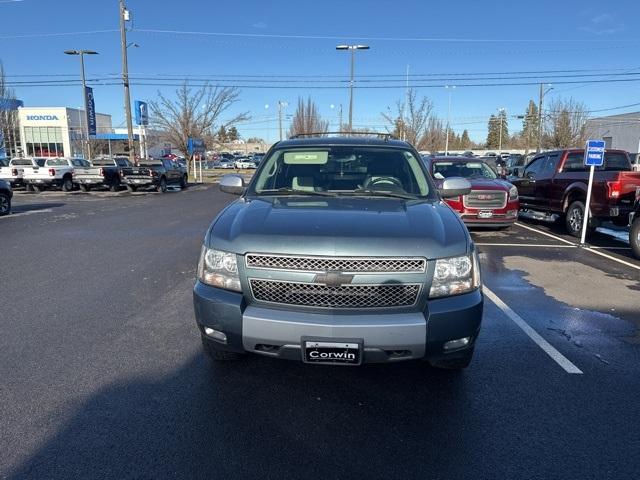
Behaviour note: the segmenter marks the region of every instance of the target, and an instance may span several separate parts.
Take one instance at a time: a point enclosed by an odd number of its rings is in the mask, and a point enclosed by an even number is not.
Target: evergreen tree
[[[502,147],[503,148],[509,144],[509,137],[508,122],[506,110],[500,110],[497,118],[498,122],[498,148]],[[500,127],[502,131],[500,136]]]
[[[488,125],[488,129],[487,142],[486,147],[489,149],[494,149],[498,148],[499,144],[499,137],[500,121],[498,117],[492,114],[489,119]]]
[[[219,129],[216,134],[217,141],[220,143],[224,143],[228,142],[228,136],[227,131],[224,125],[222,125]]]
[[[522,137],[524,141],[526,149],[529,149],[536,145],[539,132],[538,108],[536,104],[533,100],[530,100],[523,121]]]
[[[465,129],[462,134],[460,140],[460,148],[465,150],[469,149],[471,145],[471,141],[467,130]]]
[[[228,141],[232,142],[240,139],[240,136],[238,131],[236,127],[234,126],[233,126],[227,131]]]

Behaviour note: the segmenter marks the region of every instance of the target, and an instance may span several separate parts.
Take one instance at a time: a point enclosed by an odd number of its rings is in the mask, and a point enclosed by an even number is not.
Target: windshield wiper
[[[374,196],[394,198],[407,199],[412,200],[419,199],[419,197],[414,195],[382,191],[367,189],[357,189],[350,192],[343,192],[348,195],[367,196]]]
[[[300,190],[288,188],[280,188],[278,189],[267,189],[255,192],[259,195],[289,195],[312,196],[323,196],[334,197],[337,195],[329,192]]]

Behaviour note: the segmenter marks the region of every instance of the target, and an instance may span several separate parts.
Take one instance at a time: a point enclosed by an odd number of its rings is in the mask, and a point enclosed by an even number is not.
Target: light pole
[[[86,90],[86,85],[84,63],[84,55],[97,55],[98,52],[90,50],[67,50],[63,52],[68,55],[76,55],[80,57],[81,76],[82,88],[82,93],[84,104],[84,114],[88,116],[88,108]],[[83,134],[86,138],[86,147],[87,160],[91,160],[91,148],[89,140],[89,122],[87,117]]]
[[[127,124],[129,154],[129,158],[132,163],[135,163],[135,153],[133,137],[133,128],[131,110],[130,93],[129,86],[127,45],[126,30],[125,22],[130,20],[130,12],[126,7],[123,0],[119,0],[119,16],[121,39],[122,73],[122,77],[124,88],[124,105]]]
[[[355,50],[368,50],[370,47],[366,45],[338,45],[335,50],[347,50],[351,51],[350,72],[350,91],[349,114],[349,132],[353,131],[352,130],[353,108],[353,98],[354,76]]]
[[[449,94],[448,99],[448,109],[447,124],[446,131],[445,152],[445,156],[448,155],[449,142],[450,124],[451,106],[452,92],[456,87],[455,85],[451,86],[445,86],[445,87],[448,91]]]
[[[499,153],[501,153],[502,147],[502,142],[503,122],[505,112],[505,108],[499,108],[498,110],[500,119],[499,136]]]
[[[282,116],[283,108],[287,106],[287,102],[281,101],[279,99],[278,104],[278,114],[279,134],[279,139],[281,142],[283,138],[282,123]]]
[[[539,153],[541,150],[543,129],[542,120],[543,103],[544,97],[549,91],[553,90],[553,86],[547,89],[545,91],[542,82],[540,85],[539,107],[538,118],[538,143],[536,152]],[[549,86],[552,84],[546,84]]]

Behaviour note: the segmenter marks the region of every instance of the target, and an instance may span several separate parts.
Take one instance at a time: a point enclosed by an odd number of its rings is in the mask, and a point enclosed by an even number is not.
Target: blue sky
[[[348,53],[335,51],[336,43],[367,43],[372,50],[357,53],[356,75],[404,75],[408,64],[410,74],[436,74],[591,69],[598,69],[593,78],[605,79],[604,73],[640,73],[640,34],[636,23],[640,15],[639,1],[501,1],[483,2],[464,0],[459,2],[332,0],[262,1],[128,0],[127,5],[134,15],[128,40],[141,46],[130,50],[130,75],[175,77],[177,83],[186,75],[212,79],[224,75],[306,75],[348,75]],[[3,26],[0,36],[0,58],[11,81],[27,80],[19,75],[44,75],[38,79],[55,80],[54,75],[79,75],[78,58],[62,55],[64,49],[96,49],[101,55],[86,58],[87,78],[100,78],[121,72],[117,0],[0,0],[0,16]],[[302,83],[291,89],[242,88],[241,101],[223,116],[223,120],[240,111],[249,111],[254,120],[238,128],[244,137],[257,136],[274,140],[277,134],[276,101],[288,101],[287,114],[293,113],[298,96],[311,97],[334,127],[337,123],[337,106],[342,104],[347,118],[348,89],[312,89]],[[529,98],[537,99],[538,86],[464,87],[453,80],[445,82],[458,85],[452,96],[452,125],[459,133],[466,127],[477,141],[486,137],[486,118],[502,106],[511,114],[523,113]],[[640,102],[640,81],[613,83],[563,85],[555,83],[549,98],[571,96],[595,110]],[[392,89],[357,89],[355,95],[354,125],[382,128],[383,121],[380,114],[404,95],[404,80],[401,76]],[[17,95],[29,106],[79,106],[82,101],[79,87],[16,87]],[[98,85],[94,87],[97,111],[112,114],[115,127],[124,121],[121,85]],[[434,88],[420,88],[418,94],[430,97],[437,115],[446,118],[448,92],[441,86]],[[155,98],[158,87],[132,84],[132,99],[148,100]],[[236,34],[231,36],[173,33],[155,33],[143,30],[184,31]],[[47,36],[40,35],[90,31],[100,33]],[[602,112],[614,114],[639,109],[630,108]],[[520,129],[520,120],[511,120],[511,130]],[[169,96],[176,87],[160,87]],[[274,38],[269,35],[293,36],[297,38]],[[411,84],[426,84],[411,77]]]

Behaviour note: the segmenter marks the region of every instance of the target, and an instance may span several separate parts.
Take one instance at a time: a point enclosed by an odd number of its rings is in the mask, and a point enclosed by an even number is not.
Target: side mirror
[[[227,193],[235,195],[241,195],[245,192],[245,188],[244,181],[242,177],[238,175],[229,174],[223,176],[220,181],[219,187],[221,191]]]
[[[439,192],[442,198],[448,198],[466,195],[470,193],[472,188],[471,183],[467,180],[463,178],[459,177],[452,177],[450,178],[446,178],[439,189]]]

